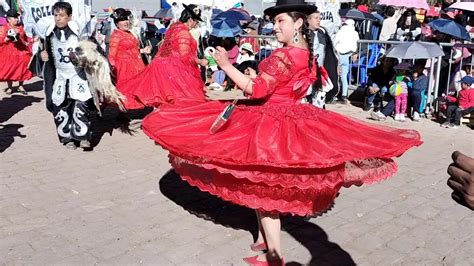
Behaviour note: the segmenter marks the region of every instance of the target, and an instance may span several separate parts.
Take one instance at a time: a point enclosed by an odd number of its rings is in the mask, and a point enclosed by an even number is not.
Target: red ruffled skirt
[[[128,98],[133,98],[129,101],[139,103],[135,106],[127,106],[127,108],[134,109],[142,108],[146,106],[156,107],[165,103],[173,103],[182,99],[186,100],[191,99],[201,101],[205,101],[204,88],[204,84],[201,78],[200,70],[197,66],[193,66],[183,63],[180,59],[172,57],[156,57],[151,64],[146,67],[144,71],[137,75],[120,86],[122,91],[126,92]]]
[[[31,79],[33,76],[32,72],[29,71],[28,66],[31,58],[31,54],[29,51],[21,50],[16,49],[13,45],[3,45],[0,50],[0,81],[25,81]]]
[[[237,204],[263,211],[285,213],[304,216],[323,212],[331,206],[341,186],[359,185],[376,182],[387,178],[396,172],[398,166],[391,158],[400,156],[411,147],[421,145],[420,135],[416,131],[391,128],[372,125],[306,104],[292,105],[268,105],[256,106],[238,105],[227,124],[215,134],[209,134],[209,128],[227,104],[216,101],[192,105],[186,104],[165,105],[144,119],[143,126],[145,133],[170,152],[170,162],[183,179],[202,190]]]
[[[131,79],[143,72],[145,68],[145,66],[141,58],[135,58],[125,57],[117,59],[116,64],[115,70],[117,78],[116,86],[119,91],[125,96],[126,100],[123,105],[128,109],[141,109],[144,107],[143,104],[137,101],[133,94],[134,87],[128,85]]]

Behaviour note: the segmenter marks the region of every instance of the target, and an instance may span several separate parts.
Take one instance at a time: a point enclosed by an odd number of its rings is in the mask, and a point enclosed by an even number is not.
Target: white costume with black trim
[[[67,143],[73,141],[89,140],[91,136],[89,115],[90,109],[89,100],[93,98],[85,73],[83,69],[75,67],[71,61],[70,53],[75,51],[79,43],[79,30],[77,25],[73,22],[69,22],[68,27],[61,29],[57,28],[54,24],[49,27],[45,35],[49,54],[52,55],[52,66],[55,76],[52,87],[48,90],[45,82],[45,91],[51,102],[50,106],[54,116],[59,138],[62,143]]]

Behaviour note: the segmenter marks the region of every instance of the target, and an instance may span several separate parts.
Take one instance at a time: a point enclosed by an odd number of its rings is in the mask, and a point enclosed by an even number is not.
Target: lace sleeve
[[[194,63],[194,60],[197,56],[197,52],[196,45],[192,45],[196,42],[195,41],[189,33],[190,32],[180,31],[177,37],[177,51],[182,59],[186,61],[189,61],[189,63]]]
[[[113,68],[115,68],[116,64],[116,57],[118,52],[118,48],[120,40],[120,38],[115,32],[111,34],[109,45],[109,53],[108,58],[110,63]]]
[[[254,81],[253,88],[253,92],[250,98],[258,99],[263,98],[267,96],[272,94],[279,85],[284,84],[290,80],[292,75],[291,72],[291,68],[292,64],[290,58],[285,51],[281,50],[277,50],[268,58],[261,62],[260,67],[260,73]]]

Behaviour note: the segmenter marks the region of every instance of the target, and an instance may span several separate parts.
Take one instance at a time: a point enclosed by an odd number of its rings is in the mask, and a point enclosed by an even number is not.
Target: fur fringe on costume
[[[112,83],[110,66],[106,58],[97,51],[97,45],[90,41],[85,40],[80,42],[74,54],[73,59],[76,66],[84,68],[90,86],[93,90],[92,93],[94,96],[94,101],[98,110],[100,110],[99,105],[101,103],[112,103],[117,105],[119,109],[125,112],[126,110],[123,104],[125,98],[116,88]]]

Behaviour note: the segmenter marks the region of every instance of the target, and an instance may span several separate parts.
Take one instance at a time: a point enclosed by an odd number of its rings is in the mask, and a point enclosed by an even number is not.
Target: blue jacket
[[[428,77],[425,75],[420,75],[417,80],[412,81],[412,89],[415,91],[420,91],[418,92],[426,91],[428,87],[429,83]]]

